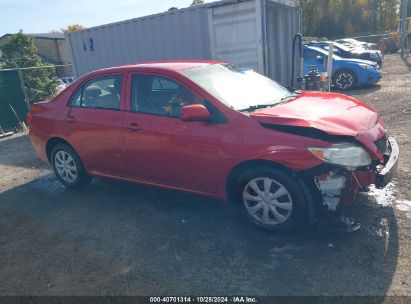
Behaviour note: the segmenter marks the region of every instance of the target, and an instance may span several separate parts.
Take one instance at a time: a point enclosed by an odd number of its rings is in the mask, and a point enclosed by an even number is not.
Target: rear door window
[[[123,75],[117,75],[115,76],[108,76],[95,78],[89,81],[85,84],[79,88],[72,98],[70,105],[75,107],[92,108],[104,109],[119,110],[120,106],[122,87],[122,83]]]

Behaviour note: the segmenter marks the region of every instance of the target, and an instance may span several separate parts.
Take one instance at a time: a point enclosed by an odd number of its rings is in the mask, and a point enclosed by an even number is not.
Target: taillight
[[[30,124],[31,124],[32,120],[33,117],[31,113],[28,113],[26,119],[27,123]]]

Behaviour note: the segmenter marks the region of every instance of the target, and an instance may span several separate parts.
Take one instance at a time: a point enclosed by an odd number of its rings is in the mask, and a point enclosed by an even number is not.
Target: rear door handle
[[[73,123],[77,121],[76,120],[73,116],[69,116],[65,118],[65,121],[69,123]]]
[[[140,124],[134,123],[132,123],[128,125],[127,128],[132,131],[138,131],[142,129],[139,125]]]

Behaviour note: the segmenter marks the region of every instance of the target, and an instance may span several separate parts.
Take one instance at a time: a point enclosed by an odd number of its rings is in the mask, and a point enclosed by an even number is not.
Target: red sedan
[[[397,167],[399,151],[395,139],[387,137],[387,131],[378,113],[367,105],[353,98],[339,94],[290,90],[251,70],[226,63],[205,61],[147,63],[123,66],[96,71],[82,77],[52,100],[34,104],[28,117],[32,144],[40,157],[51,164],[58,179],[67,187],[76,188],[84,186],[90,182],[92,176],[114,178],[233,200],[242,205],[250,219],[259,226],[270,229],[288,228],[305,218],[314,219],[319,213],[339,213],[343,206],[354,202],[357,193],[367,189],[371,183],[382,189],[391,179]]]

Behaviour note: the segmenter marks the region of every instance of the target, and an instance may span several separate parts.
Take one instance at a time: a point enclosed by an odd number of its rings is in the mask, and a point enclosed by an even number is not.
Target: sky
[[[152,14],[163,12],[172,7],[184,8],[191,4],[193,0],[69,0],[0,0],[0,36],[9,33],[17,33],[20,29],[27,33],[46,33],[52,30],[57,30],[71,24],[80,24],[86,27],[90,27]],[[206,0],[206,3],[214,1]]]

